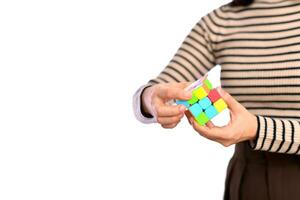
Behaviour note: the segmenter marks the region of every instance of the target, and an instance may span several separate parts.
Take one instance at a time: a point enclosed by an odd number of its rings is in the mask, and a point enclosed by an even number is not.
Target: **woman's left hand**
[[[220,94],[227,104],[231,112],[231,120],[229,124],[223,127],[216,127],[210,122],[205,126],[200,126],[189,112],[186,112],[189,121],[195,130],[201,135],[211,140],[218,142],[227,147],[233,144],[248,140],[252,140],[256,137],[257,123],[256,117],[252,114],[242,105],[238,102],[228,93],[224,89],[218,88]]]

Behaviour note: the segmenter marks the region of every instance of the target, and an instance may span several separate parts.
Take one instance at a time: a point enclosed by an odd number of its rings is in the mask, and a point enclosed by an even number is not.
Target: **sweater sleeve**
[[[292,120],[277,118],[268,117],[260,116],[256,116],[258,125],[256,140],[250,141],[250,145],[252,149],[257,150],[273,152],[291,154],[300,154],[300,122],[296,120]]]
[[[133,106],[135,115],[138,120],[144,123],[152,123],[156,121],[153,117],[144,115],[141,108],[141,96],[144,89],[155,84],[163,83],[178,82],[193,82],[201,77],[208,71],[216,65],[215,61],[215,57],[213,47],[215,43],[215,36],[212,31],[213,27],[209,27],[207,21],[208,14],[197,23],[186,37],[177,52],[167,66],[161,71],[159,75],[137,90],[133,97]]]

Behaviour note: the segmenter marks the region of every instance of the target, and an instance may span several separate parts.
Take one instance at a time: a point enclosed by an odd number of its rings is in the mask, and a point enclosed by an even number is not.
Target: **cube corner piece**
[[[208,88],[208,89],[212,90],[213,88],[213,86],[211,82],[206,78],[204,81],[204,83]]]
[[[209,120],[209,119],[203,111],[199,116],[195,118],[199,125],[200,124],[202,126],[204,126]]]
[[[192,98],[187,101],[188,103],[192,105],[198,102],[199,99],[193,94],[192,93]]]
[[[230,112],[228,108],[225,109],[220,113],[213,118],[212,117],[211,121],[214,125],[218,127],[222,127],[228,125],[230,121]]]
[[[197,88],[193,91],[193,95],[197,97],[199,99],[201,99],[207,96],[208,94],[205,89],[201,86]]]
[[[221,112],[228,107],[224,100],[221,98],[218,100],[213,104],[216,109],[219,113]]]

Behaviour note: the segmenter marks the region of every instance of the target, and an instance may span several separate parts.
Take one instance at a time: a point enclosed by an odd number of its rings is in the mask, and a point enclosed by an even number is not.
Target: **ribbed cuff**
[[[300,122],[296,120],[292,120],[279,118],[266,117],[262,116],[257,116],[257,121],[258,125],[257,132],[257,138],[249,142],[250,145],[253,150],[258,150],[271,152],[291,154],[300,154]]]
[[[260,135],[261,125],[261,118],[260,116],[256,116],[257,122],[257,126],[256,135],[255,139],[249,141],[249,143],[250,147],[254,150],[259,150],[257,149],[258,145],[258,142],[262,142],[258,140],[260,139],[264,136]]]
[[[256,116],[257,127],[256,132],[255,139],[249,141],[249,144],[252,149],[255,149],[257,144],[257,142],[259,135],[260,123],[259,118],[260,117]]]
[[[257,150],[272,152],[283,153],[290,153],[288,154],[296,153],[299,146],[299,138],[296,130],[300,130],[300,125],[298,122],[291,120],[278,119],[269,117],[258,116],[257,119],[258,119],[259,127],[257,130],[257,139],[253,141],[251,145],[252,149]]]
[[[136,119],[143,123],[148,124],[157,122],[155,121],[157,120],[153,117],[148,115],[145,115],[142,111],[142,104],[141,99],[144,89],[151,86],[151,84],[147,84],[139,88],[135,93],[133,97],[133,108]]]

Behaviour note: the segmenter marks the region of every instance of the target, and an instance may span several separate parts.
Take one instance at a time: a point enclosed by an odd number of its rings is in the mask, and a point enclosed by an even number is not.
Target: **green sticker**
[[[213,87],[211,83],[208,79],[205,79],[204,82],[205,84],[210,90],[214,88]]]
[[[197,122],[202,126],[204,126],[209,120],[209,119],[203,111],[196,119]]]
[[[191,99],[188,100],[188,103],[191,104],[195,104],[198,100],[198,98],[193,94]]]

